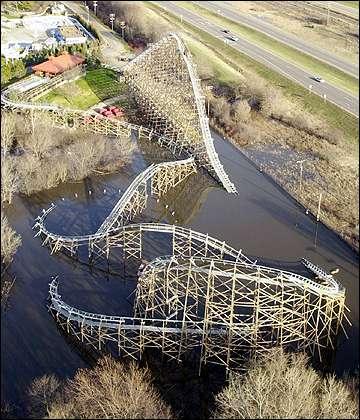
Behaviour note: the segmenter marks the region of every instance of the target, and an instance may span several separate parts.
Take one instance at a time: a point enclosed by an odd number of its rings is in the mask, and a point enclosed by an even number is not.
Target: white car
[[[318,76],[313,76],[312,79],[320,83],[326,82],[325,81],[322,77]]]
[[[238,40],[240,39],[234,36],[229,36],[228,39],[234,42],[240,41]]]

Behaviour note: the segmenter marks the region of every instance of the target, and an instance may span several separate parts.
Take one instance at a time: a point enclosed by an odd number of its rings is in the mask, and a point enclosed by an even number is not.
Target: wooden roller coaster
[[[224,242],[205,234],[179,226],[156,223],[134,223],[134,217],[142,212],[147,205],[149,195],[160,196],[167,193],[196,171],[195,162],[204,167],[230,192],[235,193],[236,189],[223,169],[213,144],[204,105],[204,98],[191,56],[179,37],[171,33],[139,55],[125,67],[123,75],[134,94],[147,124],[147,128],[121,121],[117,122],[99,117],[90,111],[70,110],[50,105],[38,105],[11,99],[7,89],[1,93],[2,106],[29,112],[50,112],[56,125],[76,127],[118,136],[136,131],[145,133],[176,153],[185,153],[189,159],[152,165],[136,177],[109,215],[94,234],[73,236],[56,234],[46,229],[45,222],[54,205],[37,218],[34,227],[52,253],[66,251],[73,255],[82,247],[86,247],[91,260],[109,257],[113,249],[120,248],[125,259],[133,258],[140,263],[145,245],[144,236],[147,232],[167,238],[171,247],[171,255],[157,256],[139,273],[132,317],[114,316],[85,312],[64,302],[58,292],[58,282],[55,278],[50,285],[50,310],[63,329],[83,342],[100,349],[107,343],[115,343],[121,356],[140,357],[147,348],[159,348],[166,356],[181,361],[190,350],[198,354],[199,370],[206,363],[220,364],[228,369],[237,369],[243,360],[254,354],[265,352],[273,345],[290,346],[295,349],[321,355],[323,348],[335,348],[336,338],[345,316],[345,289],[331,276],[307,260],[302,261],[309,271],[309,278],[290,271],[262,265]]]

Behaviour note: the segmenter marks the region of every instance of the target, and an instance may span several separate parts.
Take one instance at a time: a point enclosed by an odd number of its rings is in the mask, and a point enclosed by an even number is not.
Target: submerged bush
[[[148,369],[140,369],[133,361],[128,367],[107,356],[100,360],[93,369],[79,369],[73,378],[62,384],[56,377],[47,375],[34,380],[29,390],[30,414],[32,418],[69,419],[94,419],[101,418],[124,419],[164,419],[173,418],[170,408],[164,403],[151,383],[151,378]]]
[[[359,418],[358,395],[345,382],[337,379],[333,376],[322,377],[308,365],[308,358],[302,354],[287,354],[281,348],[277,348],[258,361],[252,361],[248,371],[243,375],[235,374],[230,377],[229,385],[216,397],[217,407],[214,418],[245,419],[351,419]]]
[[[123,166],[131,160],[132,154],[136,147],[132,141],[125,136],[115,138],[99,134],[91,133],[80,130],[62,129],[54,127],[48,116],[33,112],[24,117],[12,113],[14,120],[3,119],[2,124],[8,128],[3,140],[8,146],[14,143],[14,136],[16,140],[14,150],[2,156],[1,178],[2,182],[2,202],[11,202],[14,193],[23,193],[28,195],[34,192],[55,187],[61,182],[70,181],[78,181],[90,175],[95,169],[116,170]]]
[[[8,221],[8,220],[3,213],[1,216],[1,257],[2,265],[6,265],[11,263],[12,259],[18,248],[21,244],[21,238],[15,231],[11,226]]]

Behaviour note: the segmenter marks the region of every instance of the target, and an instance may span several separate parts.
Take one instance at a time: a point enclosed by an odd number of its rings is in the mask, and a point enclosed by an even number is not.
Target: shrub
[[[1,203],[6,202],[11,203],[12,201],[13,194],[17,192],[19,184],[19,179],[16,170],[15,159],[9,156],[5,157],[1,156]]]
[[[129,418],[134,419],[162,419],[173,418],[170,408],[163,402],[151,383],[151,379],[148,369],[139,369],[133,361],[128,367],[109,357],[103,357],[93,369],[82,369],[77,371],[74,378],[64,383],[60,383],[54,376],[44,376],[38,379],[34,380],[29,390],[29,408],[31,417],[36,418],[91,419],[102,418],[125,419]]]
[[[308,365],[308,358],[302,354],[287,354],[280,347],[272,350],[269,354],[258,361],[252,361],[247,372],[242,376],[238,374],[232,375],[228,386],[216,397],[217,407],[214,418],[261,419],[275,418],[280,419],[296,418],[346,419],[358,418],[359,412],[357,397],[346,383],[337,379],[333,376],[322,377]]]
[[[3,213],[1,216],[1,260],[3,265],[7,265],[7,264],[11,263],[12,259],[18,248],[21,244],[21,238],[15,231],[8,222],[8,220]]]
[[[211,109],[213,116],[217,119],[218,123],[223,124],[221,125],[226,125],[229,120],[230,122],[230,105],[227,100],[223,97],[213,97],[212,101],[211,102]]]
[[[326,129],[325,131],[324,129],[324,138],[331,144],[335,145],[339,145],[341,142],[343,138],[343,133],[338,129],[334,129],[328,130],[330,129]]]
[[[236,122],[245,122],[249,120],[251,108],[246,100],[240,100],[242,101],[235,102],[232,107],[233,119]]]
[[[260,139],[261,133],[257,127],[255,126],[245,124],[241,124],[239,127],[239,132],[238,136],[241,140],[242,145],[248,144],[251,143],[257,143]]]
[[[60,183],[68,180],[75,181],[82,179],[87,176],[95,169],[117,169],[127,163],[131,158],[135,145],[126,137],[115,138],[98,134],[90,134],[81,130],[61,129],[53,127],[48,115],[34,112],[29,114],[25,117],[14,114],[15,118],[14,126],[17,149],[20,153],[13,155],[2,156],[3,163],[2,168],[2,201],[11,202],[13,193],[18,192],[28,194],[57,186]]]
[[[13,113],[6,112],[2,112],[1,119],[1,146],[6,154],[11,148],[13,144],[15,131],[15,118]]]

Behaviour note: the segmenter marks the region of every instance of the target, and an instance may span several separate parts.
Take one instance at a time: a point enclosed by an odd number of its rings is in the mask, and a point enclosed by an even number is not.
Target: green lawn
[[[202,43],[189,36],[183,36],[186,44],[195,58],[195,60],[198,64],[202,62],[205,65],[210,68],[216,79],[221,82],[230,84],[236,82],[234,83],[239,83],[242,77],[240,73],[229,64],[228,64],[222,59],[216,55],[207,47]]]
[[[241,24],[235,22],[229,19],[218,15],[218,14],[196,4],[190,2],[178,1],[178,5],[205,17],[214,23],[231,30],[232,32],[253,43],[274,53],[287,61],[315,74],[320,75],[330,83],[340,88],[347,90],[353,94],[357,94],[359,85],[357,79],[332,66],[325,63],[313,57],[274,39],[258,31]]]
[[[163,17],[203,43],[217,56],[224,60],[236,69],[240,67],[254,72],[265,79],[273,85],[280,88],[286,96],[293,100],[298,102],[308,111],[313,114],[323,118],[330,126],[343,130],[345,137],[352,142],[358,142],[358,119],[335,105],[325,101],[320,97],[314,94],[309,94],[307,89],[252,59],[246,55],[239,52],[223,42],[210,35],[206,32],[192,25],[185,22],[181,23],[179,18],[167,12],[159,6],[152,3],[144,2],[145,5],[158,13]]]
[[[87,71],[85,76],[68,84],[60,86],[47,94],[39,98],[37,102],[57,104],[61,106],[82,109],[86,109],[102,101],[118,95],[123,91],[124,85],[117,80],[115,72],[109,69],[98,68],[87,70]]]
[[[338,1],[335,3],[340,3],[344,5],[349,7],[356,8],[358,9],[359,7],[359,1]]]

